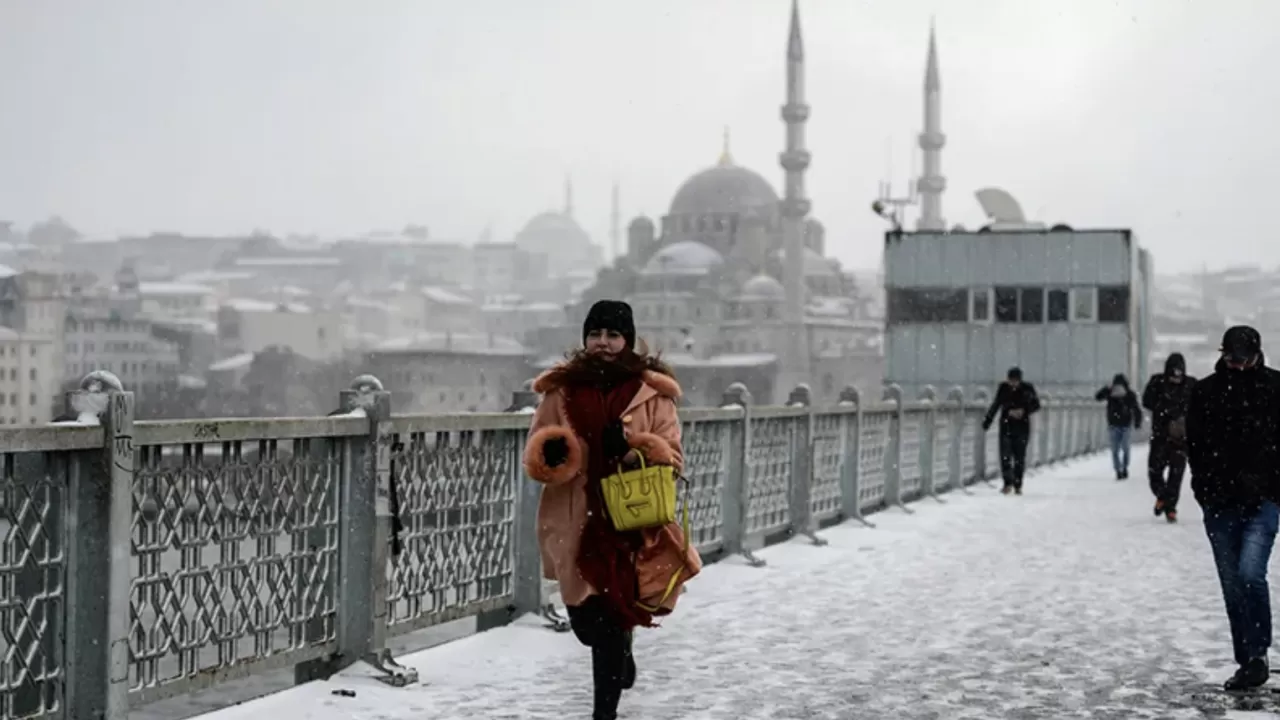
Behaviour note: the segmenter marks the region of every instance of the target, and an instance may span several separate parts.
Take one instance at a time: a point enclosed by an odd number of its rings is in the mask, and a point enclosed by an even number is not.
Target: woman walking
[[[615,531],[605,506],[600,482],[622,466],[637,467],[642,457],[647,465],[683,466],[680,423],[675,402],[682,393],[671,373],[658,359],[637,353],[632,309],[625,302],[604,300],[591,307],[583,327],[583,348],[540,376],[533,388],[544,396],[534,416],[523,462],[529,476],[544,484],[538,514],[538,533],[545,578],[557,580],[577,640],[591,649],[594,690],[593,720],[615,720],[621,693],[635,684],[636,666],[630,647],[634,627],[655,627],[654,619],[673,611],[683,583],[699,573],[702,561],[677,524],[626,532]]]

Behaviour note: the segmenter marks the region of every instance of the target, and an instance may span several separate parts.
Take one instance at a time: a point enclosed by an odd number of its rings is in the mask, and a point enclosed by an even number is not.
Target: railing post
[[[1035,467],[1047,464],[1048,446],[1047,448],[1048,429],[1051,423],[1051,416],[1053,409],[1053,396],[1048,393],[1042,393],[1041,400],[1043,409],[1037,422],[1033,420],[1035,427],[1033,440],[1035,445],[1032,461]]]
[[[726,555],[739,554],[753,567],[763,567],[766,561],[755,556],[745,543],[749,492],[747,473],[748,464],[747,459],[750,448],[750,394],[745,385],[736,382],[727,387],[721,402],[721,408],[739,408],[743,411],[741,420],[731,424],[726,442],[730,445],[727,452],[728,464],[721,500],[723,526],[722,531]]]
[[[814,435],[815,421],[810,390],[807,384],[800,384],[791,392],[787,403],[789,407],[803,407],[806,411],[796,426],[797,430],[793,435],[789,500],[792,535],[804,535],[815,545],[822,546],[827,544],[826,540],[817,536],[811,505],[812,482],[816,444]]]
[[[537,536],[537,513],[541,495],[541,486],[526,475],[522,463],[524,441],[527,436],[524,431],[516,434],[511,447],[516,497],[512,537],[514,558],[513,563],[513,606],[507,618],[507,622],[526,613],[539,612],[542,608],[542,577],[541,556]],[[529,383],[528,387],[514,393],[512,407],[513,412],[525,412],[536,407],[538,400]]]
[[[937,433],[937,420],[938,414],[936,389],[931,385],[926,385],[921,391],[921,398],[926,407],[921,425],[918,462],[920,466],[923,493],[941,503],[946,502],[938,496],[935,468]]]
[[[949,447],[949,476],[954,487],[966,494],[973,494],[968,487],[968,480],[964,477],[963,458],[964,434],[966,423],[966,407],[964,391],[961,386],[955,386],[948,392],[948,398],[952,411],[951,421],[952,441]]]
[[[989,460],[987,450],[988,446],[987,437],[988,430],[984,429],[982,425],[988,406],[989,396],[985,390],[980,389],[975,392],[975,401],[978,405],[982,414],[977,421],[974,452],[975,456],[975,481],[980,481],[989,486],[994,487],[988,472],[988,464]]]
[[[841,431],[843,439],[841,470],[841,497],[842,513],[846,518],[853,519],[871,528],[876,527],[864,517],[861,508],[861,447],[863,410],[859,390],[850,384],[842,390],[839,397],[839,406],[853,406],[855,413],[843,415]]]
[[[902,389],[897,383],[885,387],[883,397],[885,401],[894,403],[894,408],[891,415],[886,449],[884,458],[885,489],[884,489],[886,507],[896,506],[909,513],[913,511],[906,507],[902,499],[901,484],[901,436],[905,412]]]
[[[65,717],[71,720],[126,720],[128,715],[130,607],[134,461],[133,435],[134,393],[125,391],[116,375],[97,370],[86,376],[68,400],[82,425],[98,417],[104,427],[104,452],[100,458],[93,453],[80,453],[70,466],[66,526],[67,533],[65,670],[66,674]]]
[[[339,393],[339,409],[332,414],[367,417],[368,430],[365,435],[346,438],[343,469],[338,490],[338,568],[335,592],[337,652],[331,657],[300,665],[295,670],[295,679],[300,682],[329,675],[362,659],[383,673],[377,679],[398,687],[417,681],[417,671],[400,665],[391,657],[386,641],[387,585],[393,509],[390,476],[393,437],[390,426],[390,394],[375,376],[362,375],[354,379],[350,388]]]

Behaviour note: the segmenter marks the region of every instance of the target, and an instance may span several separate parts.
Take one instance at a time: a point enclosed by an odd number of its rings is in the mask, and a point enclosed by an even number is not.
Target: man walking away
[[[1011,492],[1021,495],[1026,462],[1026,456],[1030,435],[1030,416],[1041,408],[1034,385],[1023,382],[1021,368],[1013,367],[1007,372],[1007,380],[1001,384],[983,422],[983,431],[989,430],[997,413],[1000,413],[999,445],[1003,483],[1002,493],[1007,494]]]
[[[1131,451],[1130,430],[1141,428],[1142,414],[1137,395],[1131,389],[1125,375],[1121,373],[1115,375],[1111,384],[1099,390],[1095,399],[1107,402],[1106,410],[1113,465],[1118,480],[1127,479]]]
[[[1192,387],[1196,380],[1186,374],[1185,360],[1180,353],[1172,353],[1166,361],[1164,373],[1152,377],[1143,393],[1142,404],[1152,415],[1148,463],[1149,484],[1155,497],[1154,513],[1157,517],[1163,513],[1170,524],[1176,521],[1182,481],[1186,466],[1186,415]]]
[[[1249,326],[1228,328],[1222,340],[1222,356],[1212,373],[1192,387],[1187,416],[1187,434],[1193,493],[1204,512],[1204,522],[1223,592],[1238,671],[1224,684],[1229,691],[1259,687],[1269,679],[1268,651],[1273,639],[1267,570],[1280,516],[1276,502],[1280,493],[1280,449],[1276,446],[1280,428],[1280,373],[1265,366],[1259,333]]]

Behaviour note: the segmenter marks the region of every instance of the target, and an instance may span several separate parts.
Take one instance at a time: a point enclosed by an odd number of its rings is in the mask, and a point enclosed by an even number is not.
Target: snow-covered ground
[[[1124,718],[1280,717],[1261,712],[1236,713],[1225,700],[1198,700],[1196,694],[1231,672],[1228,628],[1198,509],[1185,486],[1181,523],[1172,526],[1153,516],[1144,474],[1145,454],[1137,452],[1132,480],[1116,482],[1105,458],[1091,458],[1027,477],[1025,496],[1008,498],[981,484],[971,497],[950,492],[942,505],[929,499],[911,505],[914,515],[894,509],[870,516],[876,529],[847,524],[821,533],[831,544],[817,548],[800,539],[762,551],[768,566],[754,569],[734,560],[710,566],[691,585],[676,614],[660,629],[637,634],[640,681],[622,700],[622,718],[805,720],[809,719]],[[470,637],[401,659],[421,672],[421,685],[396,690],[371,679],[360,666],[328,682],[311,683],[204,716],[208,720],[466,720],[487,718],[567,720],[590,717],[589,657],[569,634],[555,634],[528,617],[509,627]]]

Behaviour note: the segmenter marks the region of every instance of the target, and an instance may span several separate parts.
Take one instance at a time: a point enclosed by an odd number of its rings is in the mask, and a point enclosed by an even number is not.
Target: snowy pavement
[[[1228,699],[1197,694],[1230,674],[1230,644],[1221,598],[1198,510],[1185,483],[1180,524],[1172,526],[1153,516],[1145,476],[1145,452],[1135,452],[1132,480],[1116,482],[1104,457],[1091,458],[1030,475],[1023,497],[1006,497],[982,484],[969,496],[949,492],[943,505],[930,500],[868,516],[876,529],[847,524],[822,532],[830,544],[819,548],[799,539],[760,552],[769,565],[757,569],[732,560],[707,567],[660,630],[637,632],[639,682],[622,700],[621,717],[633,720],[689,718],[735,720],[883,719],[1124,718],[1280,717],[1262,712],[1237,713]],[[555,634],[528,617],[509,627],[466,638],[400,660],[420,670],[422,684],[400,690],[384,686],[356,668],[327,682],[313,683],[203,716],[207,720],[467,720],[483,718],[571,720],[590,717],[590,657],[569,634]]]

